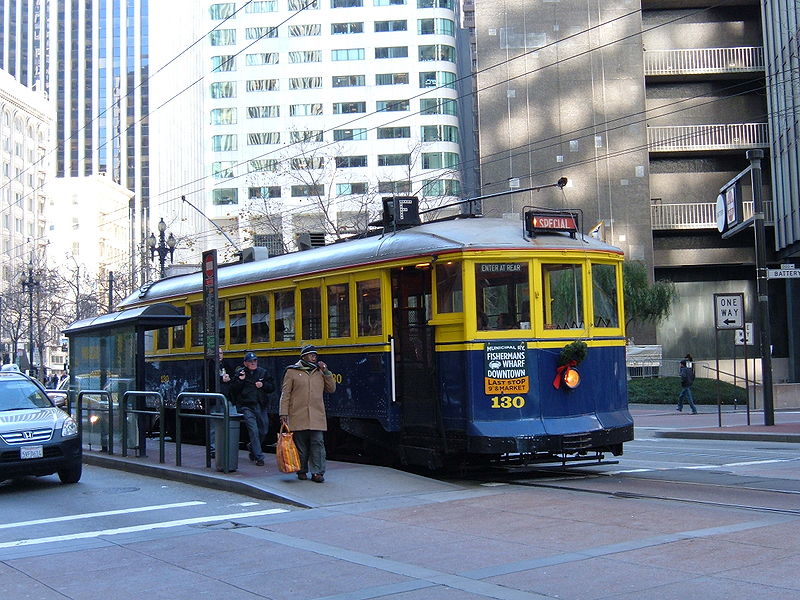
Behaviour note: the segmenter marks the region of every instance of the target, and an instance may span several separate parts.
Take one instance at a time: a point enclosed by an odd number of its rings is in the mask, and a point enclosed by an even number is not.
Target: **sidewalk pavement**
[[[380,466],[329,461],[325,484],[298,480],[294,474],[283,474],[278,471],[274,455],[266,454],[266,467],[259,467],[249,460],[247,451],[239,451],[237,471],[226,474],[216,470],[214,460],[207,468],[204,447],[182,444],[182,466],[176,466],[174,443],[166,443],[164,464],[159,463],[158,440],[148,439],[146,457],[120,456],[118,447],[113,455],[84,448],[84,463],[148,475],[285,503],[306,508],[313,508],[358,502],[384,501],[388,504],[402,502],[402,498],[423,494],[452,493],[461,490],[459,486],[414,474]],[[654,436],[677,438],[747,440],[800,443],[800,410],[775,412],[775,426],[764,426],[762,411],[751,411],[749,426],[746,411],[727,408],[721,415],[723,427],[719,427],[719,416],[715,407],[700,406],[698,416],[687,410],[678,413],[672,405],[632,405],[630,409],[636,428],[652,430]]]

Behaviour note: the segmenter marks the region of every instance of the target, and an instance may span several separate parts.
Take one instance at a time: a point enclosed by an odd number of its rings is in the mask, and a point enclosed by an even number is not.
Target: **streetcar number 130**
[[[525,404],[525,399],[521,396],[495,396],[491,398],[491,408],[495,409],[504,408],[522,408]]]

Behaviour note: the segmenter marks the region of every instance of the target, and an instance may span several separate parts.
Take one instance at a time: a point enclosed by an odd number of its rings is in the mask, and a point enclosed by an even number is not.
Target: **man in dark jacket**
[[[683,359],[680,363],[680,375],[682,390],[679,395],[677,411],[682,411],[684,399],[685,397],[688,404],[691,409],[693,414],[697,414],[697,410],[693,398],[691,387],[695,378],[693,369],[687,366],[687,361]]]
[[[248,351],[244,358],[244,365],[237,368],[235,374],[230,383],[230,389],[235,404],[238,410],[243,416],[249,439],[250,458],[255,461],[257,466],[264,466],[264,456],[262,448],[262,441],[267,434],[266,396],[274,390],[274,384],[272,379],[263,368],[258,367],[258,359],[254,352]]]

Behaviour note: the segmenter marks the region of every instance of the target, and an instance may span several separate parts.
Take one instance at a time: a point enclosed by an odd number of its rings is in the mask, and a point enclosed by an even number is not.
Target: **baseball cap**
[[[245,353],[244,360],[246,362],[257,360],[257,357],[255,353],[251,351],[249,351]]]

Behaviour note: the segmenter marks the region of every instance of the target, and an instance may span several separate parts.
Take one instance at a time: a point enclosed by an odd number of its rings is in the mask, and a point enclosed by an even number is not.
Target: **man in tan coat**
[[[297,474],[299,480],[308,480],[308,470],[311,469],[312,481],[320,483],[324,481],[326,458],[323,432],[327,430],[326,413],[323,398],[323,392],[334,393],[336,386],[333,376],[324,362],[318,360],[316,347],[307,344],[300,350],[300,360],[287,368],[283,379],[279,410],[281,422],[286,423],[293,432],[300,459],[301,467]]]

